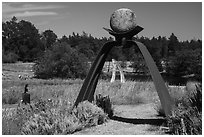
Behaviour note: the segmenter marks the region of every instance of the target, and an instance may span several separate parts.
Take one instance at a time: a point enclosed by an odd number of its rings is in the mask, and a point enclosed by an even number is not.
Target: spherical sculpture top
[[[111,16],[110,21],[110,25],[113,31],[117,32],[121,33],[119,32],[124,32],[129,31],[133,29],[137,26],[136,20],[136,16],[134,12],[129,9],[123,8],[121,9],[119,9],[114,12]]]

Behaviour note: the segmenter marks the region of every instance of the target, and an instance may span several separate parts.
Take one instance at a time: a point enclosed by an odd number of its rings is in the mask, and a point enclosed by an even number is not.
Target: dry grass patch
[[[157,100],[158,98],[153,82],[144,82],[128,81],[124,82],[126,83],[121,83],[118,81],[112,83],[105,81],[99,81],[99,82],[96,89],[96,94],[100,94],[104,96],[110,96],[111,102],[116,105],[134,105],[144,103],[148,103]]]

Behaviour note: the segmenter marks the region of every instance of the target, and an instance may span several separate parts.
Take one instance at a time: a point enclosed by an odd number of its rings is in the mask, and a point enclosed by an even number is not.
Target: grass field
[[[72,79],[63,80],[61,79],[53,79],[45,80],[32,78],[28,79],[19,79],[17,75],[24,75],[33,76],[32,63],[18,63],[14,64],[3,64],[2,89],[2,95],[3,117],[10,117],[14,113],[12,109],[7,108],[15,108],[21,99],[21,95],[24,90],[25,83],[29,85],[28,86],[29,92],[31,96],[31,103],[37,102],[42,99],[43,100],[51,99],[54,100],[59,100],[63,102],[69,102],[70,105],[72,105],[76,99],[76,98],[83,83],[83,80],[79,79],[72,80]],[[152,81],[127,81],[124,83],[120,83],[120,80],[110,84],[110,79],[105,80],[99,80],[96,90],[95,95],[100,94],[104,96],[109,96],[113,105],[133,105],[153,103],[157,107],[159,103],[159,99],[153,83]],[[195,89],[194,84],[188,83],[187,87],[182,88],[178,87],[169,87],[167,86],[172,97],[177,98],[181,97],[189,90]],[[12,127],[15,129],[16,127]]]

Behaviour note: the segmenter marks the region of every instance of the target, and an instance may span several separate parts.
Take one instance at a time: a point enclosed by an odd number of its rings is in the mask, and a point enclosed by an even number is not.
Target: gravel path
[[[75,133],[75,135],[158,135],[165,134],[164,131],[160,130],[161,123],[163,118],[158,116],[153,104],[143,104],[139,105],[120,105],[114,106],[114,113],[115,117],[104,124],[89,128],[83,130]]]

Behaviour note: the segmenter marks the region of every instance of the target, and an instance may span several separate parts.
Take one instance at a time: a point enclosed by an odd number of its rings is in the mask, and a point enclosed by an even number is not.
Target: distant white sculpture
[[[115,81],[116,73],[117,70],[115,69],[118,69],[120,73],[120,77],[121,83],[125,83],[125,79],[124,74],[119,63],[116,63],[118,62],[114,59],[112,59],[112,66],[113,64],[112,74],[111,83]]]
[[[112,70],[112,74],[111,83],[115,81],[116,69],[116,63],[114,59],[112,59],[112,66],[113,66]]]

